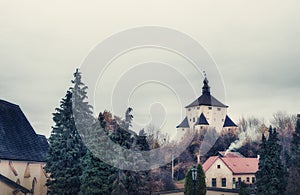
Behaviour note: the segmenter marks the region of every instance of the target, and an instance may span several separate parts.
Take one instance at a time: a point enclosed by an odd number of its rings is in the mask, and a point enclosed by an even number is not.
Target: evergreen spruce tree
[[[82,138],[83,139],[84,139],[89,135],[89,131],[92,126],[95,122],[95,118],[93,116],[92,107],[88,102],[87,91],[88,87],[82,82],[82,78],[81,73],[77,68],[76,71],[73,75],[74,75],[74,80],[71,81],[73,85],[72,92],[73,93],[72,98],[73,113],[74,115],[76,127]]]
[[[80,159],[82,156],[82,151],[83,145],[80,137],[76,129],[75,123],[73,115],[72,104],[72,95],[71,91],[67,91],[66,97],[62,99],[60,106],[53,115],[54,115],[53,119],[55,123],[49,139],[50,148],[46,160],[46,164],[45,168],[46,172],[50,174],[50,178],[48,179],[46,184],[49,190],[49,194],[75,195],[79,193],[80,187],[80,177],[82,172],[81,169]]]
[[[193,195],[194,193],[194,182],[192,178],[192,168],[191,170],[190,168],[186,174],[184,188],[184,195]]]
[[[202,164],[198,164],[197,169],[197,178],[196,187],[197,193],[195,194],[200,195],[205,195],[206,193],[206,189],[205,174],[201,165]]]
[[[271,126],[269,130],[270,133],[269,138],[267,143],[269,156],[270,157],[268,162],[269,162],[271,166],[270,167],[270,174],[271,176],[268,185],[268,193],[271,194],[284,194],[286,188],[287,182],[286,176],[287,174],[285,169],[280,158],[281,150],[282,152],[282,146],[277,142],[279,141],[278,136],[276,129],[271,130],[273,129],[272,128]]]
[[[116,170],[115,168],[98,158],[100,156],[104,157],[107,153],[106,154],[108,148],[107,144],[109,144],[108,139],[109,139],[100,124],[100,121],[97,121],[93,128],[91,128],[89,134],[87,138],[86,143],[88,150],[86,154],[82,159],[83,168],[83,172],[81,178],[81,187],[80,194],[84,195],[87,194],[95,195],[98,194],[108,194],[111,192],[113,179],[112,176]]]
[[[239,195],[250,195],[249,188],[248,190],[247,186],[245,182],[242,182],[239,190]]]
[[[293,132],[293,137],[291,143],[291,149],[290,160],[288,164],[288,182],[286,194],[292,195],[295,194],[295,195],[299,193],[300,191],[300,145],[300,116],[298,113],[297,120],[295,130],[294,134]]]
[[[60,106],[53,115],[53,120],[55,124],[52,130],[49,140],[50,148],[46,160],[45,171],[51,175],[46,184],[49,190],[49,194],[59,194],[66,195],[70,194],[75,195],[79,192],[81,183],[80,181],[80,177],[82,173],[81,158],[86,154],[86,149],[82,141],[82,138],[89,129],[90,125],[93,124],[93,118],[91,108],[86,101],[87,98],[86,93],[87,88],[81,81],[81,76],[78,68],[74,74],[74,79],[72,82],[74,86],[69,89],[65,97],[60,103]],[[81,137],[78,130],[80,128]]]
[[[258,194],[262,194],[265,193],[265,185],[268,181],[268,176],[266,166],[266,152],[267,148],[266,143],[266,138],[264,134],[262,134],[262,143],[260,144],[259,153],[260,156],[259,161],[259,168],[256,174],[256,184],[257,192]]]
[[[260,154],[262,155],[259,162],[259,170],[256,175],[257,179],[256,185],[258,194],[267,195],[272,195],[283,194],[285,190],[286,186],[286,173],[283,166],[281,162],[280,155],[282,149],[278,142],[278,134],[275,129],[270,126],[269,131],[269,138],[265,142],[263,137],[263,142],[260,149]]]
[[[300,173],[300,114],[298,114],[297,119],[295,130],[295,133],[294,131],[293,136],[291,144],[291,156],[290,167],[294,166],[297,170],[299,175]]]

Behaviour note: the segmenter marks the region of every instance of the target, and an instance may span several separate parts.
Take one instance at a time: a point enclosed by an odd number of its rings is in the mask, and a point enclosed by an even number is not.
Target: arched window
[[[35,176],[32,182],[32,189],[31,192],[32,190],[32,195],[34,194],[35,189],[37,182],[37,178],[36,180]]]

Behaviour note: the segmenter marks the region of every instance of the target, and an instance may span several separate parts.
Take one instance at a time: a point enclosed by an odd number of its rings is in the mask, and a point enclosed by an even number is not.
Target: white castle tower
[[[228,106],[222,103],[212,96],[210,92],[210,87],[209,87],[207,78],[205,77],[203,84],[202,91],[202,95],[190,104],[186,106],[186,116],[182,122],[177,126],[177,137],[181,137],[187,132],[193,129],[198,130],[198,131],[204,128],[211,127],[215,127],[218,133],[223,128],[237,127],[237,125],[231,120],[227,114],[227,110]]]

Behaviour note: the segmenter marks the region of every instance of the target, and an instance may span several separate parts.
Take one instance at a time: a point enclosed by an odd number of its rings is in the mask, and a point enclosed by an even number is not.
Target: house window
[[[222,178],[222,187],[226,187],[226,178]]]
[[[248,176],[246,179],[247,182],[250,182],[250,178]]]
[[[217,186],[216,183],[216,178],[212,178],[212,187],[216,187]]]
[[[241,184],[241,177],[238,177],[238,183]]]
[[[232,180],[234,185],[236,182],[236,178],[232,178],[234,179]]]
[[[198,111],[200,108],[201,107],[197,107]]]
[[[255,177],[252,177],[252,183],[255,183]]]
[[[191,111],[190,107],[189,109],[188,107],[188,111]]]
[[[221,108],[217,108],[218,111],[221,111]]]
[[[209,110],[212,110],[212,107],[208,107]]]
[[[217,168],[220,169],[220,165],[217,165]]]
[[[184,131],[184,128],[181,130]]]
[[[193,117],[193,122],[195,122],[195,117]]]

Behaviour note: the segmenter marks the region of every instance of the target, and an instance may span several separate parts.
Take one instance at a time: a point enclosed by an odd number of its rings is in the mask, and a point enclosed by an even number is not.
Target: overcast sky
[[[83,61],[93,48],[106,38],[118,32],[135,27],[150,25],[166,27],[180,31],[194,38],[208,51],[218,67],[224,81],[226,97],[223,102],[230,106],[228,112],[232,119],[236,121],[242,116],[256,116],[270,119],[273,113],[279,110],[286,111],[291,114],[300,113],[300,65],[300,21],[300,3],[296,0],[279,1],[273,0],[263,1],[259,0],[245,1],[238,0],[198,1],[176,1],[171,0],[157,1],[65,1],[3,1],[0,4],[0,98],[19,105],[37,132],[49,136],[52,124],[52,114],[69,87],[75,68],[80,66]],[[157,86],[147,86],[159,94],[149,99],[131,98],[135,102],[137,119],[142,120],[141,110],[146,110],[152,107],[146,117],[156,117],[150,116],[152,111],[164,113],[164,106],[171,107],[174,100],[170,91],[161,88]],[[203,78],[201,74],[198,76],[190,72],[190,76],[194,82],[199,83],[199,88],[197,92],[200,96]],[[184,107],[197,97],[192,92],[183,99],[188,101],[181,102]],[[155,106],[155,102],[165,102],[166,105]],[[106,105],[102,105],[97,108],[95,112],[101,111]],[[169,128],[179,124],[181,119],[175,124],[168,124]],[[146,51],[151,57],[156,51]],[[141,56],[141,53],[135,53],[131,58]],[[142,87],[136,94],[144,94]],[[213,87],[214,78],[208,78]],[[113,68],[108,75],[114,75]],[[172,113],[181,111],[174,109]],[[141,122],[146,124],[149,119]],[[179,78],[177,84],[182,84]],[[156,55],[163,55],[163,51]],[[176,77],[172,78],[176,84]],[[123,114],[118,111],[117,115]]]

